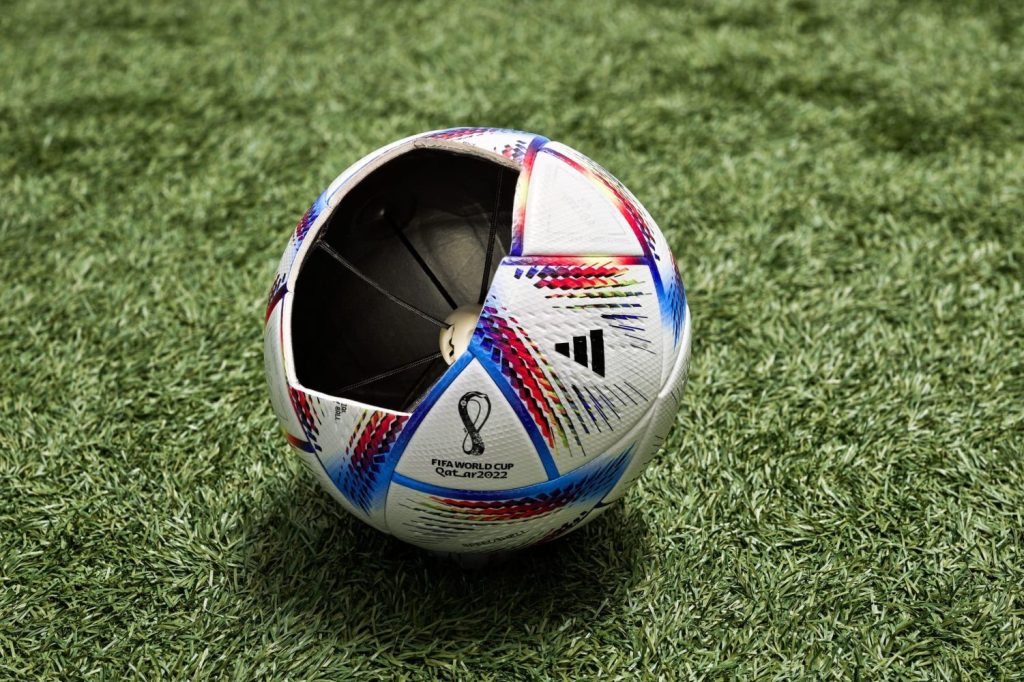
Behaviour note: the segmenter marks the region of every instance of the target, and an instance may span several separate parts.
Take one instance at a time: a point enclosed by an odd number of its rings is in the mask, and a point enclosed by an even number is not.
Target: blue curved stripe
[[[676,304],[677,308],[673,310],[673,326],[674,337],[675,345],[679,343],[681,333],[686,323],[687,307],[687,298],[684,285],[679,279],[679,299]]]
[[[469,351],[479,362],[502,393],[508,404],[512,407],[531,440],[549,479],[558,478],[560,474],[549,448],[542,435],[519,397],[486,352],[479,348],[474,337]]]
[[[419,481],[397,473],[391,478],[394,482],[411,489],[427,494],[454,499],[476,501],[495,501],[526,497],[535,497],[552,493],[582,483],[587,479],[603,472],[609,475],[601,477],[603,485],[588,490],[576,500],[594,499],[603,499],[616,485],[630,462],[635,448],[635,444],[613,457],[599,458],[555,479],[517,488],[498,490],[468,490],[449,488]]]
[[[404,426],[401,433],[389,452],[373,491],[373,506],[379,508],[385,504],[391,480],[396,476],[394,472],[409,442],[428,413],[440,397],[469,364],[473,361],[474,357],[470,352],[464,352],[442,376],[435,384],[421,403],[417,406]]]

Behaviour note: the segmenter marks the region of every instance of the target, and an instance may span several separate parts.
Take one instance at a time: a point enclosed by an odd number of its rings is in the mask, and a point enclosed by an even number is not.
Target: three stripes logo
[[[599,329],[589,330],[589,354],[588,350],[588,336],[573,336],[570,353],[570,342],[560,342],[555,344],[555,351],[566,357],[572,357],[577,363],[589,368],[602,377],[605,376],[605,351],[603,339],[603,331]]]

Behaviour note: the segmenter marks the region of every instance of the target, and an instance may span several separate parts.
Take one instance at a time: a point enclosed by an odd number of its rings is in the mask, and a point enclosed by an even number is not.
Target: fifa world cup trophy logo
[[[490,401],[486,394],[476,391],[472,391],[462,395],[458,405],[459,414],[464,426],[465,435],[462,445],[463,452],[468,455],[483,455],[485,448],[480,432],[489,417],[491,408]]]

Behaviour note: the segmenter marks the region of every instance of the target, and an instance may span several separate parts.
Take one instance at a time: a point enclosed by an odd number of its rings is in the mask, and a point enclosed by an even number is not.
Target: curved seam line
[[[534,445],[537,454],[544,468],[545,473],[549,480],[556,478],[561,475],[555,463],[547,444],[544,440],[537,427],[527,414],[518,395],[514,392],[498,369],[493,364],[489,357],[481,357],[482,354],[478,348],[471,346],[469,352],[475,357],[504,397],[506,401],[516,414]]]

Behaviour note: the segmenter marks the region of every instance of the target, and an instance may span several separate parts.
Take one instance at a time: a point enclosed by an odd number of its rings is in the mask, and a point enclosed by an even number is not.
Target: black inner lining
[[[448,367],[438,354],[440,328],[428,318],[444,320],[455,306],[475,303],[509,248],[517,171],[485,159],[438,150],[414,150],[386,163],[356,185],[333,212],[319,238],[331,248],[314,245],[303,262],[295,287],[292,323],[292,348],[298,380],[306,388],[388,409],[409,410]]]

